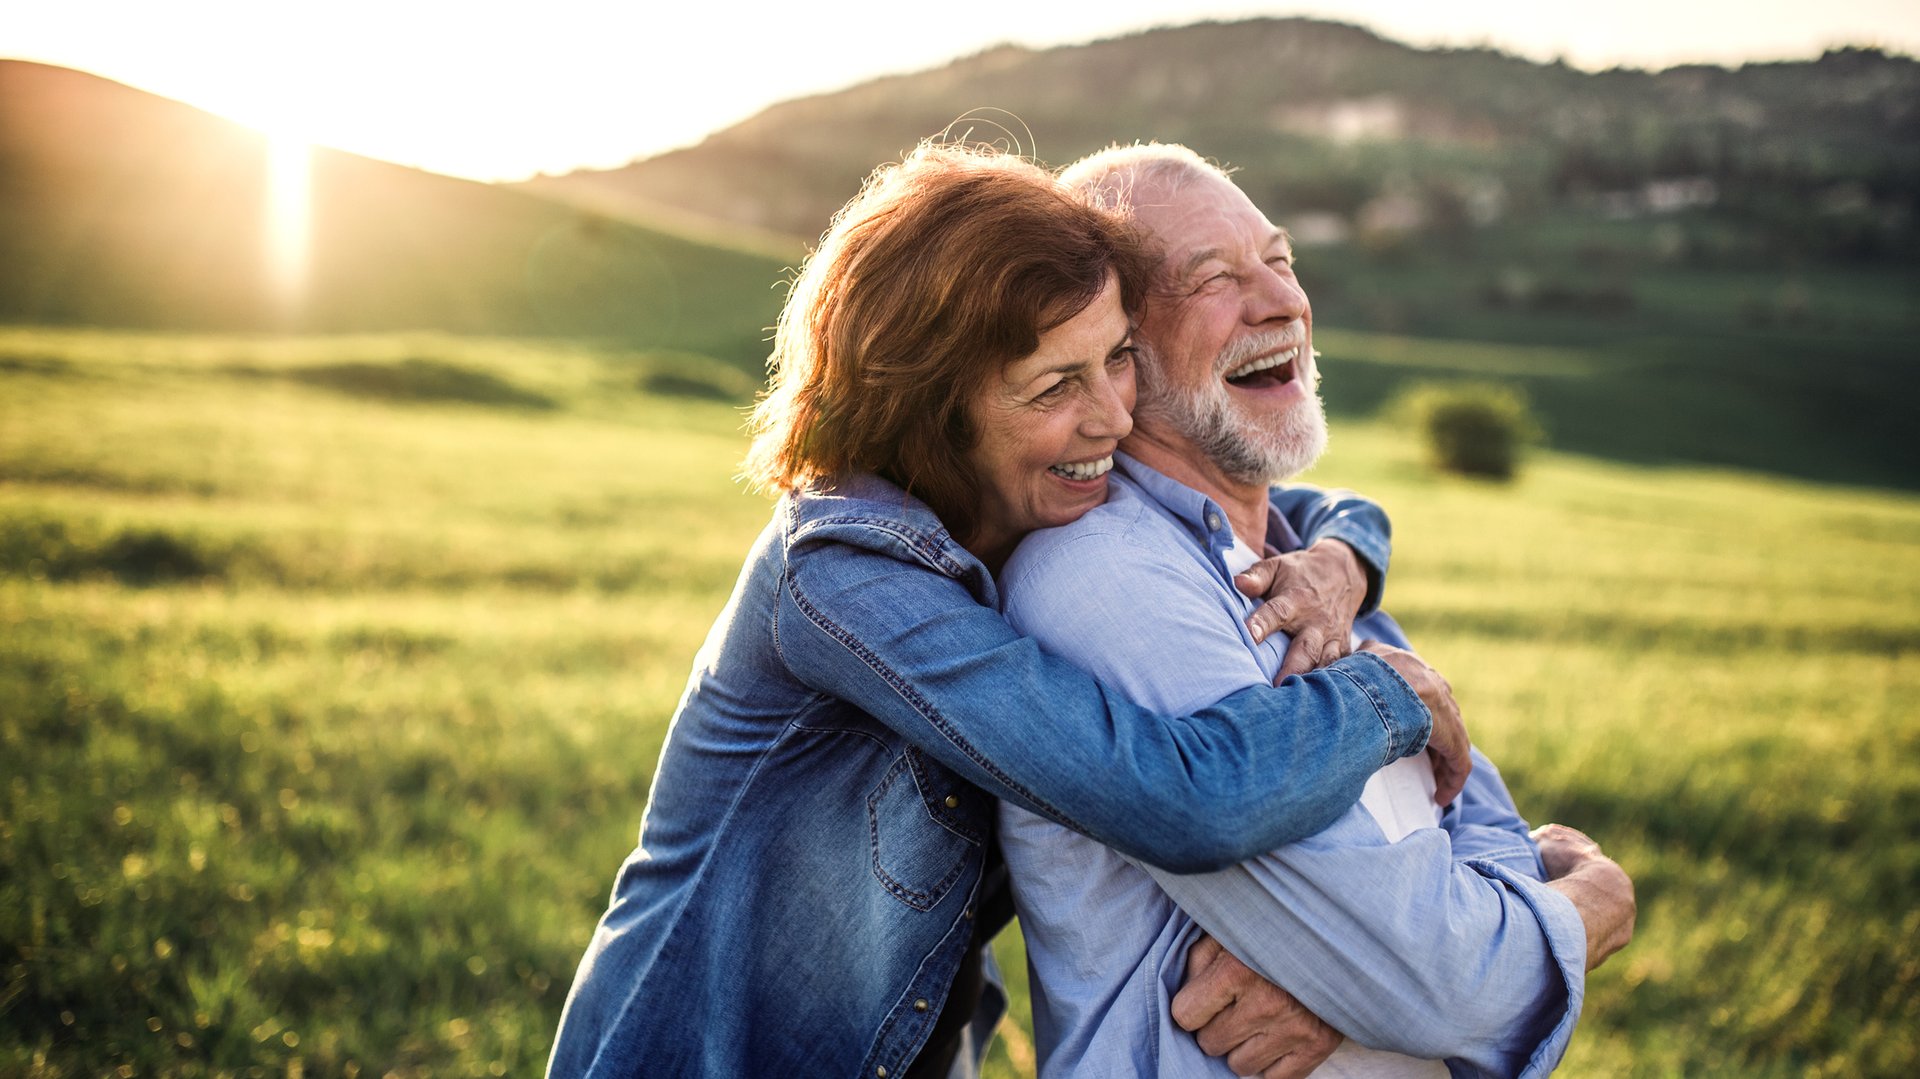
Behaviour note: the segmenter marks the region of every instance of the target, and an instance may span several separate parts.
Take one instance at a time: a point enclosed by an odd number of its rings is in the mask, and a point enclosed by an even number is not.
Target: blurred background
[[[1920,396],[1920,10],[1895,2],[1560,6],[1496,2],[1201,5],[1125,0],[1066,13],[992,0],[923,20],[880,5],[818,4],[757,16],[567,2],[510,14],[433,3],[79,3],[9,14],[0,42],[0,610],[0,1075],[538,1075],[573,968],[636,829],[665,728],[692,657],[770,505],[732,480],[786,280],[867,172],[941,130],[1064,163],[1112,141],[1176,140],[1237,168],[1238,183],[1295,237],[1315,315],[1334,450],[1309,479],[1371,493],[1397,522],[1388,604],[1457,690],[1470,724],[1531,816],[1587,829],[1636,877],[1642,911],[1637,942],[1597,973],[1564,1075],[1908,1076],[1920,1046],[1920,452],[1909,419]],[[997,1077],[1034,1073],[1018,932],[998,941],[1016,1001],[989,1064]]]

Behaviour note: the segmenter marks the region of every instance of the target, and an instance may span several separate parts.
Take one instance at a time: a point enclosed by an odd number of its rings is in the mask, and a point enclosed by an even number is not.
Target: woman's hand
[[[1599,845],[1583,833],[1565,825],[1550,823],[1531,832],[1539,849],[1550,886],[1566,895],[1574,904],[1583,921],[1587,936],[1586,970],[1593,970],[1631,940],[1638,911],[1632,882],[1622,868],[1603,853]]]
[[[1235,586],[1245,594],[1267,600],[1245,620],[1256,643],[1281,630],[1291,635],[1291,643],[1275,681],[1329,664],[1349,654],[1352,623],[1367,595],[1367,577],[1354,550],[1341,540],[1324,539],[1303,550],[1264,559],[1236,577]]]
[[[1431,728],[1426,748],[1431,760],[1436,783],[1435,802],[1444,807],[1460,794],[1472,769],[1470,740],[1449,683],[1415,653],[1373,640],[1362,642],[1361,650],[1379,655],[1406,681],[1427,707],[1431,716]]]
[[[1223,1056],[1234,1075],[1279,1079],[1300,1079],[1318,1067],[1343,1042],[1343,1037],[1288,994],[1244,965],[1209,936],[1203,936],[1189,949],[1185,982],[1170,1004],[1171,1017],[1183,1028],[1194,1033],[1200,1048],[1210,1056]]]

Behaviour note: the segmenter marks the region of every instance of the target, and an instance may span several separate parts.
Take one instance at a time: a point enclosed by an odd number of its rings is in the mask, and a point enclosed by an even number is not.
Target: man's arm
[[[1172,899],[1239,959],[1359,1044],[1428,1058],[1445,1058],[1469,1075],[1541,1074],[1550,1069],[1564,1050],[1583,999],[1586,931],[1575,905],[1553,888],[1495,861],[1459,861],[1445,831],[1423,828],[1390,845],[1358,808],[1326,832],[1218,873],[1184,876],[1143,865]]]
[[[1517,1073],[1530,1061],[1556,1061],[1579,1010],[1585,940],[1579,919],[1565,897],[1499,865],[1456,861],[1446,833],[1428,829],[1390,845],[1363,809],[1354,806],[1326,833],[1220,872],[1190,878],[1148,868],[1177,904],[1232,951],[1344,1033],[1365,1044],[1426,1057],[1447,1057],[1490,1074]],[[1112,681],[1140,702],[1171,709],[1265,681],[1266,674],[1210,580],[1195,577],[1180,552],[1160,552],[1091,535],[1023,562],[1009,586],[1008,618],[1049,648]],[[1118,593],[1097,587],[1101,576],[1124,572],[1129,586]],[[1113,626],[1155,623],[1154,634],[1114,632]],[[1341,663],[1376,658],[1362,653]]]

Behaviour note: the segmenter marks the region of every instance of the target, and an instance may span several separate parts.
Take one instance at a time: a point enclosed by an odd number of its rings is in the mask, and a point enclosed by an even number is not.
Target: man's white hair
[[[1153,417],[1183,434],[1200,454],[1236,480],[1245,483],[1266,483],[1305,471],[1324,451],[1327,439],[1324,409],[1315,388],[1309,388],[1308,400],[1269,423],[1258,422],[1238,411],[1218,377],[1183,385],[1170,378],[1152,340],[1136,337],[1139,348],[1137,418]],[[1184,145],[1151,142],[1111,146],[1081,159],[1063,170],[1059,178],[1089,203],[1133,221],[1138,206],[1170,203],[1186,185],[1212,178],[1232,185],[1230,170],[1209,161]],[[1266,334],[1237,341],[1215,362],[1220,376],[1253,356],[1285,347],[1295,330],[1285,336]],[[1164,240],[1148,235],[1147,241],[1157,248]]]
[[[1211,162],[1184,145],[1149,142],[1126,145],[1114,144],[1087,156],[1066,167],[1059,176],[1063,183],[1079,192],[1090,203],[1129,218],[1133,217],[1134,195],[1137,189],[1172,195],[1185,183],[1208,175],[1231,183],[1230,170]]]

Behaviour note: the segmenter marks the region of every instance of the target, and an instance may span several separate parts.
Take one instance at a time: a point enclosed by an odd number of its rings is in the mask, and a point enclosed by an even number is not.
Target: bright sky
[[[1193,0],[1102,0],[1097,4],[983,0],[915,7],[892,0],[816,0],[775,5],[758,12],[721,0],[547,0],[543,4],[453,0],[27,0],[0,18],[0,55],[79,68],[174,98],[270,131],[450,174],[482,179],[511,179],[583,166],[607,167],[684,144],[787,98],[841,88],[881,74],[918,70],[1007,41],[1041,47],[1204,19],[1303,14],[1354,22],[1412,44],[1489,44],[1538,59],[1562,58],[1581,67],[1810,58],[1832,44],[1861,44],[1920,54],[1920,3],[1907,0],[1613,0],[1599,6],[1535,0],[1337,0],[1300,4],[1255,4]]]

